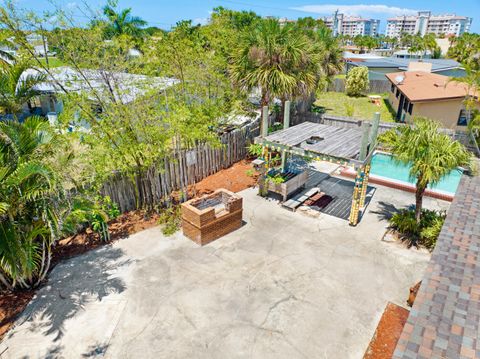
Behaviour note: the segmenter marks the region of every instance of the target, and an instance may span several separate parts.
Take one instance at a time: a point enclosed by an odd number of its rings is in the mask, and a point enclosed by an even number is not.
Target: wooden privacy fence
[[[191,149],[179,151],[163,159],[139,175],[131,176],[123,174],[117,174],[104,184],[101,191],[102,195],[110,197],[113,202],[117,203],[122,212],[136,209],[138,200],[138,208],[151,208],[168,200],[172,192],[178,190],[183,190],[188,186],[200,181],[208,176],[228,167],[245,158],[247,154],[247,147],[259,133],[259,119],[242,127],[220,136],[221,145],[217,147],[206,144],[201,144]]]
[[[368,94],[375,93],[384,93],[390,91],[391,84],[386,80],[369,80],[369,89],[367,92]],[[345,92],[345,79],[339,78],[335,78],[333,82],[328,85],[327,91],[332,92]]]

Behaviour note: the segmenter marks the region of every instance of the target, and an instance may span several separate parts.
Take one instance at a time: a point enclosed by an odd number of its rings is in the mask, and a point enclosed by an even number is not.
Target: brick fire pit
[[[182,226],[184,235],[200,245],[204,245],[241,227],[242,223],[242,198],[234,193],[224,189],[217,189],[214,193],[195,199],[193,199],[182,204]]]

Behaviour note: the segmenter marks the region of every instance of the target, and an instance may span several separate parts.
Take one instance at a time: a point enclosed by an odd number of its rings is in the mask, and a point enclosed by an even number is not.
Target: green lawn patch
[[[50,57],[48,58],[49,62],[49,66],[50,68],[54,68],[64,66],[66,66],[66,64],[59,59],[55,57]],[[42,64],[46,65],[46,61],[45,58],[41,58],[40,61]]]
[[[375,112],[380,112],[382,122],[395,122],[395,115],[388,102],[388,94],[380,94],[383,100],[381,102],[379,106],[370,102],[368,96],[362,97],[348,97],[345,93],[335,92],[322,92],[317,94],[317,99],[314,105],[323,109],[325,113],[337,116],[354,117],[352,118],[372,120]]]

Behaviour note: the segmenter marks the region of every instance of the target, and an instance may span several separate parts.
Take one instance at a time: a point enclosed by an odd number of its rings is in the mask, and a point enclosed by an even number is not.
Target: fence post
[[[268,115],[269,109],[268,111],[268,106],[264,106],[262,110],[262,118],[261,135],[262,137],[266,137],[268,134],[268,121],[269,123]]]

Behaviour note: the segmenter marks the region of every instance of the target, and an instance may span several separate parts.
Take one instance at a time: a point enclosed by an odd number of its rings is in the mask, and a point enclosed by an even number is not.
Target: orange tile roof
[[[390,73],[385,75],[388,79],[391,82],[412,102],[442,100],[458,98],[464,98],[468,90],[466,83],[451,81],[449,77],[432,73],[417,71],[408,71],[406,72],[402,72]],[[396,79],[401,76],[404,78],[399,85]],[[476,95],[478,98],[478,93]]]

